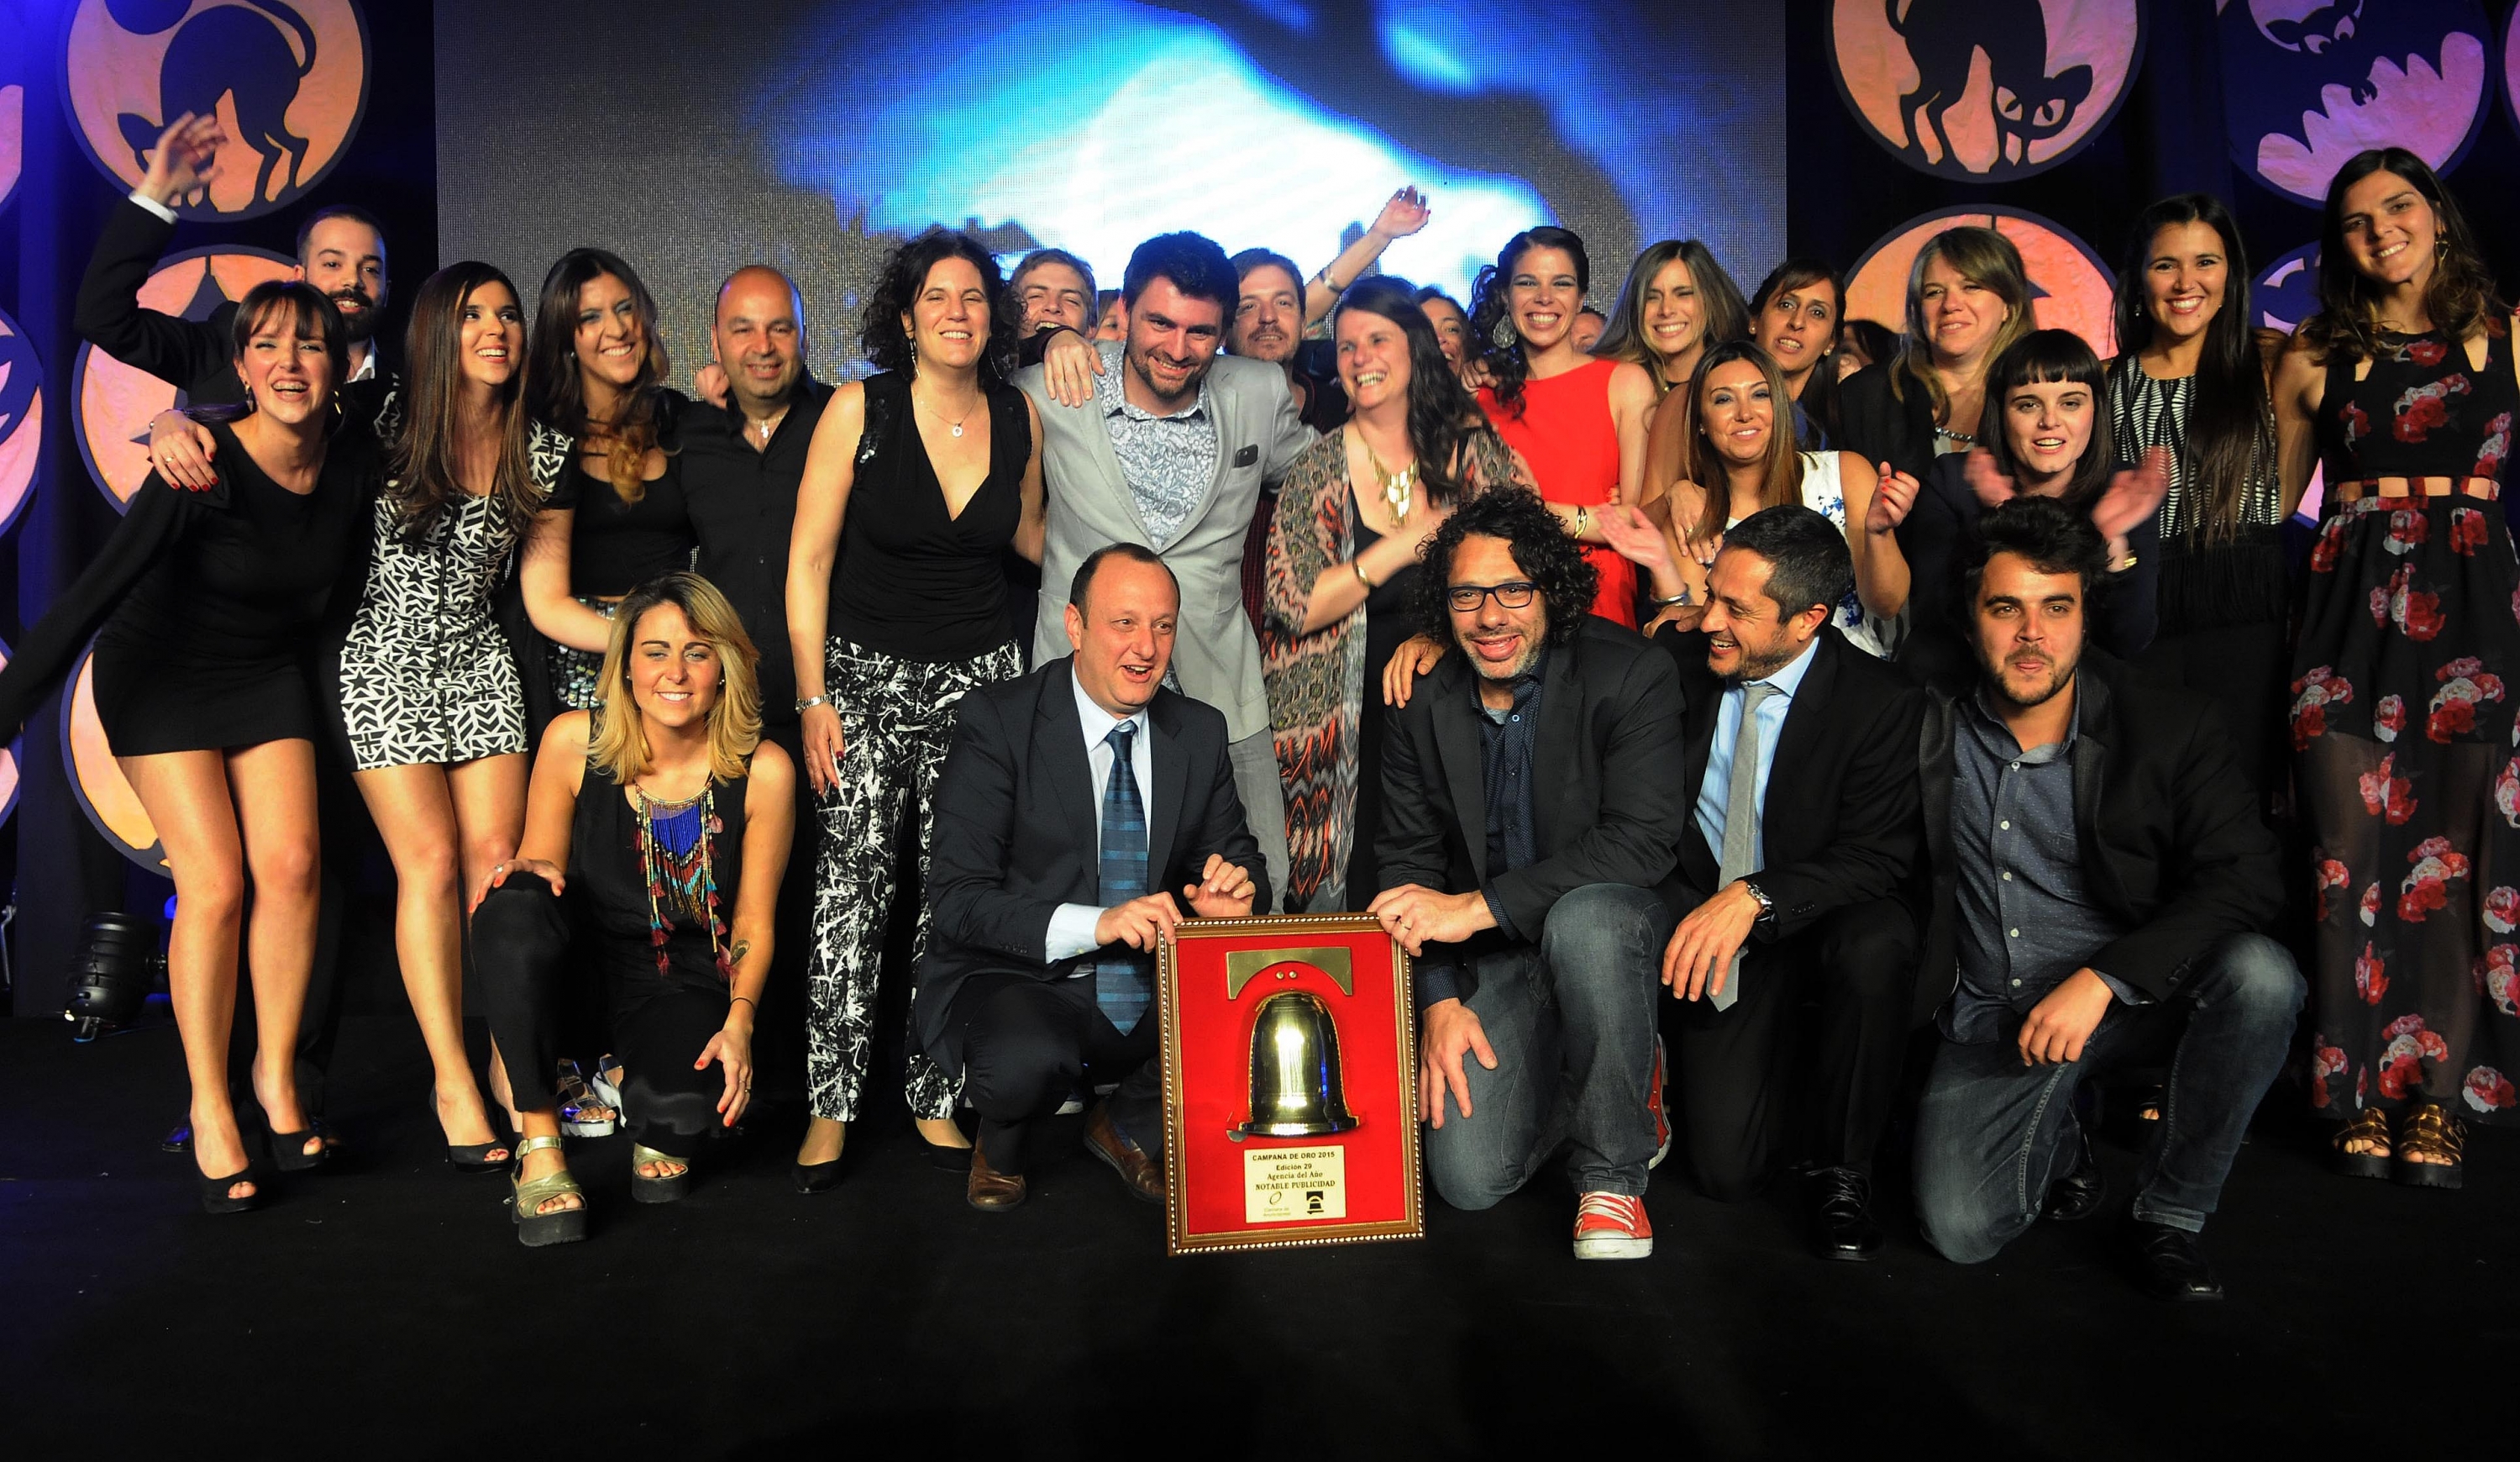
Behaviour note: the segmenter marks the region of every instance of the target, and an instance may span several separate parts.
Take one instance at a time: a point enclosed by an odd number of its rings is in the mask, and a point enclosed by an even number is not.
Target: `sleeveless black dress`
[[[2319,919],[2314,999],[2313,1104],[2342,1120],[2361,1109],[2428,1099],[2471,1119],[2508,1119],[2520,1100],[2520,756],[2515,756],[2515,709],[2520,709],[2520,567],[2497,496],[2520,403],[2509,339],[2492,339],[2484,370],[2473,370],[2463,343],[2435,333],[2406,339],[2356,381],[2354,360],[2331,360],[2317,425],[2326,486],[2292,683],[2291,731],[2314,849]]]
[[[747,778],[710,786],[690,811],[679,818],[657,805],[658,837],[643,838],[643,816],[621,785],[590,760],[574,808],[567,883],[582,934],[591,937],[599,967],[614,993],[614,1006],[670,985],[694,985],[725,994],[731,987],[725,960],[731,951],[728,936],[742,887]],[[688,843],[675,836],[677,823],[688,823],[696,838]]]

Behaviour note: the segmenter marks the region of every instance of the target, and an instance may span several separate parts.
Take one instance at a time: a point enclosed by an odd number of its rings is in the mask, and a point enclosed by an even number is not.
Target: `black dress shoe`
[[[1825,1167],[1813,1170],[1806,1179],[1811,1214],[1813,1250],[1821,1258],[1862,1262],[1875,1256],[1882,1246],[1884,1235],[1869,1213],[1869,1184],[1868,1176],[1849,1167]]]
[[[2183,1229],[2142,1220],[2130,1220],[2130,1237],[2137,1284],[2146,1295],[2159,1300],[2181,1302],[2220,1301],[2226,1297],[2223,1286],[2202,1254],[2196,1235]]]
[[[2051,1181],[2044,1209],[2044,1217],[2056,1222],[2073,1222],[2089,1217],[2104,1204],[2107,1193],[2106,1177],[2093,1153],[2088,1130],[2077,1119],[2074,1134],[2076,1163],[2073,1168]]]
[[[792,1165],[792,1183],[797,1193],[810,1196],[828,1192],[839,1185],[841,1178],[842,1159],[834,1159],[829,1162],[810,1165],[798,1163]]]

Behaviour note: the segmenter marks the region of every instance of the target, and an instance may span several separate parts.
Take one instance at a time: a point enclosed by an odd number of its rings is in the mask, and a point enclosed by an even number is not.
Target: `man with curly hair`
[[[1529,492],[1503,490],[1476,497],[1457,510],[1428,546],[1418,604],[1426,630],[1454,646],[1394,715],[1384,759],[1385,809],[1376,846],[1382,887],[1370,909],[1415,958],[1421,1033],[1419,1086],[1427,1169],[1437,1193],[1457,1209],[1487,1209],[1527,1182],[1562,1143],[1579,1201],[1573,1247],[1577,1258],[1643,1258],[1652,1247],[1642,1197],[1660,1140],[1654,1096],[1656,962],[1675,920],[1674,859],[1689,811],[1680,754],[1684,699],[1670,660],[1630,630],[1589,614],[1597,573],[1546,505]]]

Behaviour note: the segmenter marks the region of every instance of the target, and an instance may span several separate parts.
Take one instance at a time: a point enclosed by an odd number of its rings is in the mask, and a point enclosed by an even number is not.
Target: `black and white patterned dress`
[[[341,653],[338,678],[342,715],[356,771],[416,764],[452,764],[528,750],[522,691],[513,656],[491,614],[491,601],[518,542],[493,499],[469,495],[446,509],[418,541],[403,536],[388,498],[391,482],[372,513],[372,568]],[[534,480],[545,492],[568,458],[567,438],[532,427],[528,457]]]

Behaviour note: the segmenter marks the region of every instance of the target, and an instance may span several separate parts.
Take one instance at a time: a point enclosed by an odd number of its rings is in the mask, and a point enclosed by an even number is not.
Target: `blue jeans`
[[[2282,946],[2260,935],[2235,935],[2217,942],[2197,964],[2182,994],[2144,1006],[2112,1005],[2076,1062],[2026,1066],[2012,1038],[1979,1044],[1941,1043],[1916,1119],[1915,1181],[1920,1223],[1926,1242],[1956,1263],[1985,1262],[2039,1219],[2050,1182],[2070,1170],[2079,1153],[2072,1097],[2079,1082],[2113,1069],[2169,1062],[2170,1074],[2158,1130],[2138,1168],[2133,1217],[2197,1233],[2214,1209],[2250,1119],[2284,1059],[2307,988],[2292,958]]]
[[[1600,884],[1578,888],[1555,901],[1537,943],[1481,955],[1470,966],[1476,988],[1463,1001],[1478,1017],[1499,1064],[1490,1072],[1470,1053],[1462,1059],[1473,1114],[1464,1118],[1447,1091],[1444,1126],[1423,1133],[1425,1166],[1436,1193],[1454,1208],[1482,1211],[1523,1186],[1562,1143],[1572,1144],[1567,1172],[1577,1191],[1643,1195],[1657,1137],[1647,1104],[1653,1053],[1659,958],[1676,921],[1657,893],[1626,885]]]

